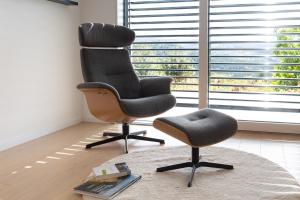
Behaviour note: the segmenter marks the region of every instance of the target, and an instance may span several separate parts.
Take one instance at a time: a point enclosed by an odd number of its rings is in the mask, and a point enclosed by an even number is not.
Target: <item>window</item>
[[[178,101],[178,107],[184,108],[177,113],[192,107],[196,109],[199,105],[199,92],[205,100],[200,105],[213,108],[232,115],[241,121],[255,121],[267,123],[277,123],[300,124],[300,2],[295,0],[245,0],[241,1],[229,0],[200,0],[201,8],[198,0],[126,0],[125,5],[125,13],[126,25],[136,31],[137,39],[130,49],[133,64],[140,78],[155,76],[171,76],[175,79],[172,89]],[[199,50],[199,41],[202,48]]]
[[[261,1],[257,0],[246,0],[242,1],[226,0],[211,0],[209,10],[209,106],[213,108],[223,109],[235,115],[240,119],[247,120],[300,123],[300,30],[300,22],[299,18],[300,6],[300,2],[292,0]]]
[[[130,50],[133,65],[137,73],[141,78],[157,76],[170,76],[174,78],[172,89],[173,93],[177,98],[177,106],[182,107],[198,107],[199,57],[199,4],[198,0],[128,0],[125,5],[127,12],[126,11],[127,26],[136,31],[136,39]]]

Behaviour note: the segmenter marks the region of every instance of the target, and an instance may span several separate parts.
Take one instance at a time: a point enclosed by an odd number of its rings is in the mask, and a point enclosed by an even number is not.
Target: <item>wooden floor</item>
[[[41,138],[18,146],[5,151],[0,152],[0,200],[76,200],[82,198],[72,192],[72,188],[83,181],[90,172],[91,168],[100,164],[116,156],[124,153],[124,149],[123,142],[116,142],[89,150],[84,149],[85,144],[101,139],[104,130],[108,130],[115,131],[119,130],[119,126],[113,125],[107,125],[92,123],[82,123]],[[267,158],[279,164],[292,173],[300,183],[300,135],[275,134],[248,132],[238,132],[236,136],[224,142],[217,145],[236,149],[253,153]],[[131,131],[147,129],[149,137],[154,137],[161,138],[166,140],[166,146],[175,146],[184,144],[148,126],[133,126]],[[129,141],[129,151],[134,151],[142,149],[149,149],[156,148],[157,144],[148,142],[134,141]]]

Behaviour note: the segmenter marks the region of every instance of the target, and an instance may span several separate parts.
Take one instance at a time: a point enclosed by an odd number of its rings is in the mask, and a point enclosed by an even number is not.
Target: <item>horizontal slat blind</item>
[[[263,111],[300,112],[300,20],[299,16],[300,12],[300,1],[290,0],[275,0],[271,1],[251,0],[236,1],[234,0],[210,0],[209,17],[209,94],[209,105],[214,108]]]
[[[140,78],[160,76],[169,76],[175,78],[172,87],[172,92],[177,98],[177,106],[198,106],[199,49],[198,45],[199,41],[199,0],[127,0],[125,6],[127,9],[127,26],[136,31],[136,39],[134,43],[130,48],[131,59],[135,69]]]

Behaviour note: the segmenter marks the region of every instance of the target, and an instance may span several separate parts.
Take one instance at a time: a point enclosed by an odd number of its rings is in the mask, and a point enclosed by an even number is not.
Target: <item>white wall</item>
[[[81,0],[79,4],[80,12],[80,20],[82,23],[89,22],[100,23],[104,23],[117,24],[118,18],[117,16],[118,0]]]
[[[1,93],[0,100],[0,150],[2,150],[35,138],[42,136],[71,125],[80,122],[82,118],[82,97],[80,93],[76,88],[77,84],[82,81],[80,67],[77,28],[79,21],[79,10],[77,6],[66,6],[48,1],[44,0],[0,0],[0,24],[1,28],[0,35],[0,89]]]
[[[81,23],[91,22],[98,23],[121,24],[120,20],[122,17],[122,12],[120,12],[120,9],[122,9],[122,0],[81,0],[79,4],[80,12],[80,19]],[[95,117],[91,115],[89,111],[86,103],[84,99],[83,108],[83,119],[84,121],[93,122],[100,122]]]

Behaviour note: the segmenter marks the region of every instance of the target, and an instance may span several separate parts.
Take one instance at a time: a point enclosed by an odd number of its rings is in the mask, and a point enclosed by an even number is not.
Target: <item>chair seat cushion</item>
[[[171,117],[167,117],[157,118],[154,123],[154,127],[159,129],[168,134],[172,136],[174,132],[177,132],[175,137],[178,139],[186,137],[188,142],[184,141],[184,139],[181,141],[185,142],[192,146],[196,147],[205,146],[217,143],[226,139],[234,135],[237,130],[237,121],[233,118],[227,115],[217,111],[210,109],[204,109],[186,115]]]
[[[176,102],[176,100],[174,96],[170,94],[162,94],[164,95],[159,95],[134,99],[121,99],[120,102],[121,107],[126,114],[133,117],[148,117],[160,114],[168,110],[174,106]]]

